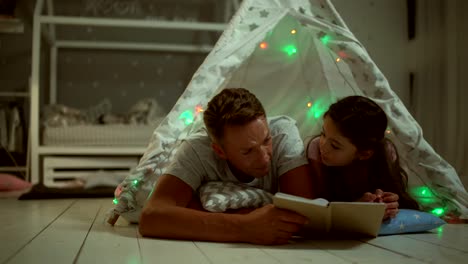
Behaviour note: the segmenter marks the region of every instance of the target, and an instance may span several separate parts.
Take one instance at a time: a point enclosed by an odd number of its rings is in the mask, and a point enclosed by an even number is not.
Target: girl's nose
[[[326,153],[328,150],[327,145],[327,141],[325,139],[321,138],[320,137],[319,145],[321,154],[322,153]]]

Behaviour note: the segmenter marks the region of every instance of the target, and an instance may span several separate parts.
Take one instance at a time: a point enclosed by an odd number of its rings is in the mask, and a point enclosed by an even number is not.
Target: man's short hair
[[[204,122],[210,136],[214,141],[221,142],[224,135],[224,129],[226,125],[244,125],[262,116],[266,117],[265,111],[261,103],[255,95],[243,88],[226,88],[211,99],[203,115]]]

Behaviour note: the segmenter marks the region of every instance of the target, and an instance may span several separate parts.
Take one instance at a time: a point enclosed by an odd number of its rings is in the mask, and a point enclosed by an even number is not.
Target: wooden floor
[[[111,199],[83,199],[19,201],[14,199],[0,199],[1,212],[0,217],[0,263],[124,263],[128,264],[147,263],[256,263],[309,263],[468,263],[468,225],[446,225],[429,233],[388,236],[367,240],[328,240],[296,241],[284,246],[258,246],[254,245],[162,240],[142,238],[138,233],[137,225],[129,225],[120,219],[114,228],[104,223],[108,211],[112,206]]]

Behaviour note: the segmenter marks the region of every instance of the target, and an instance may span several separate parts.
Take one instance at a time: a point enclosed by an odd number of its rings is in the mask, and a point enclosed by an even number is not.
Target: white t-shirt
[[[195,192],[203,183],[209,181],[217,181],[240,182],[233,174],[230,169],[226,160],[220,158],[211,148],[211,140],[204,129],[203,130],[189,137],[181,143],[171,163],[166,169],[165,174],[169,174],[177,177],[192,187]],[[268,119],[270,132],[272,137],[272,157],[269,174],[262,178],[256,178],[247,185],[265,190],[271,193],[278,192],[278,180],[280,176],[293,169],[309,163],[304,154],[304,145],[294,120],[286,116],[276,116]]]

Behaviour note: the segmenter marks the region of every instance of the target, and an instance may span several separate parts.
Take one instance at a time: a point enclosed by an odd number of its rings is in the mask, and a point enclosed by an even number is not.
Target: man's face
[[[272,141],[268,125],[265,117],[260,117],[245,125],[229,125],[225,127],[223,141],[220,153],[218,150],[218,154],[238,170],[247,175],[259,178],[266,176],[269,172],[272,153]]]

